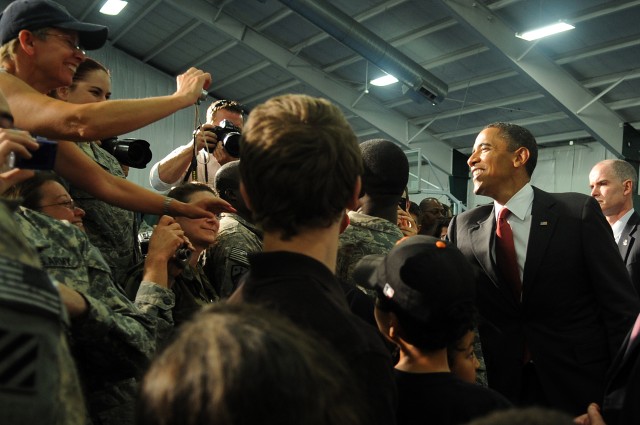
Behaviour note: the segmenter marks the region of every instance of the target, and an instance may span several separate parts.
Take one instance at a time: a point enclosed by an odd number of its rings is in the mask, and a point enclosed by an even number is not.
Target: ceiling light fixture
[[[124,8],[128,3],[127,1],[117,0],[108,0],[102,7],[100,10],[101,13],[108,15],[118,15]]]
[[[515,33],[516,37],[521,38],[528,41],[531,41],[539,39],[562,32],[573,29],[576,27],[561,21],[556,23],[543,27],[521,33]]]
[[[370,81],[370,84],[376,86],[381,86],[379,87],[390,85],[395,83],[398,82],[398,79],[391,75],[388,74],[381,77],[374,79]]]

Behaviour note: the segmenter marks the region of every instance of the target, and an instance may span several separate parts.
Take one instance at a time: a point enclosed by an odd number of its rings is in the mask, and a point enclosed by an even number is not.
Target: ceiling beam
[[[224,12],[220,13],[215,22],[207,18],[215,14],[217,9],[200,0],[193,0],[187,3],[180,3],[183,12],[195,18],[201,19],[203,23],[239,42],[256,53],[265,56],[275,65],[286,71],[299,81],[312,87],[341,106],[348,113],[353,113],[397,142],[404,148],[409,148],[407,141],[408,137],[418,132],[419,128],[408,123],[405,116],[395,111],[388,110],[379,102],[369,96],[362,97],[355,107],[351,106],[357,98],[361,97],[361,93],[328,75],[285,48],[268,39]],[[438,139],[422,132],[422,140],[434,141]],[[177,0],[165,0],[169,3],[177,3]],[[241,99],[244,103],[248,103],[246,99]]]
[[[441,0],[442,4],[448,9],[470,30],[475,33],[497,49],[524,73],[537,83],[544,92],[573,120],[579,124],[590,134],[616,156],[622,157],[623,137],[622,120],[601,101],[593,102],[589,108],[579,114],[575,112],[593,99],[594,95],[563,69],[535,48],[531,49],[529,43],[514,36],[514,32],[487,8],[476,0]],[[528,51],[525,57],[521,58],[522,54]]]
[[[172,45],[199,26],[201,25],[200,21],[196,20],[191,20],[164,39],[157,44],[142,58],[142,62],[147,62]]]
[[[163,1],[161,0],[150,0],[144,5],[140,8],[138,13],[125,23],[119,28],[117,30],[117,35],[111,39],[111,43],[115,45],[116,42],[123,37],[139,22],[156,7]]]

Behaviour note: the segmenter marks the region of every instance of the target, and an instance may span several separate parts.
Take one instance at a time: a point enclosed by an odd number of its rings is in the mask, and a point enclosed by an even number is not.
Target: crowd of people
[[[0,165],[15,157],[30,159],[39,148],[35,135],[58,141],[54,170],[43,171],[6,167],[0,170],[0,422],[10,424],[226,424],[325,424],[620,425],[640,423],[640,297],[639,246],[635,234],[640,218],[632,206],[638,183],[638,169],[622,159],[597,162],[588,177],[592,195],[547,193],[530,184],[537,160],[537,141],[528,129],[509,123],[490,123],[478,134],[468,161],[474,192],[494,201],[455,215],[444,198],[426,197],[417,204],[409,199],[407,158],[397,144],[380,138],[360,143],[340,109],[325,99],[293,94],[278,96],[255,107],[247,117],[239,102],[218,99],[208,108],[207,119],[184,144],[151,167],[150,180],[157,193],[128,182],[123,164],[101,147],[100,140],[141,128],[194,103],[211,83],[210,74],[193,68],[178,76],[175,94],[145,99],[112,100],[109,69],[84,54],[105,44],[108,28],[77,20],[53,0],[15,0],[0,16]],[[135,212],[159,217],[143,247],[140,241],[141,224]],[[242,134],[238,149],[223,141],[219,129],[228,126]]]

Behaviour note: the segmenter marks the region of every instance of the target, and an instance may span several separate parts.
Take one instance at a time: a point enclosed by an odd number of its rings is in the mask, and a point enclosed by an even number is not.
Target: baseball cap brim
[[[108,29],[107,27],[95,24],[85,23],[77,21],[78,22],[68,22],[55,25],[56,28],[76,31],[78,34],[80,46],[86,50],[93,50],[101,48],[106,43],[108,35]]]

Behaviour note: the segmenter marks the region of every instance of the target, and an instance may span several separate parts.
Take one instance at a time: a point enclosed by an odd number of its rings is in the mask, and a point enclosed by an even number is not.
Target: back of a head
[[[285,240],[296,235],[304,228],[325,228],[339,220],[353,195],[359,177],[362,173],[362,159],[356,136],[339,108],[326,100],[303,95],[284,95],[270,100],[252,110],[244,129],[241,150],[240,172],[256,223],[262,226],[265,232],[279,232]]]
[[[366,256],[357,266],[353,276],[368,276],[365,280],[357,283],[375,288],[378,296],[377,308],[395,313],[403,330],[405,340],[418,348],[428,351],[441,349],[458,340],[475,325],[476,310],[474,305],[475,291],[475,275],[472,267],[461,252],[453,245],[434,237],[417,235],[400,241],[386,256]]]
[[[206,308],[182,328],[178,336],[154,361],[143,381],[137,415],[138,425],[193,425],[200,424],[223,425],[343,425],[356,425],[366,423],[362,418],[363,403],[352,377],[339,357],[318,341],[295,326],[287,319],[275,313],[256,306],[244,305],[217,304]]]
[[[240,182],[239,161],[232,161],[225,164],[216,172],[215,179],[215,190],[219,193],[220,197],[228,201],[226,193],[229,190],[235,191],[239,189]]]
[[[374,139],[363,142],[360,146],[362,153],[364,169],[362,180],[363,191],[373,199],[378,201],[386,205],[395,205],[403,194],[408,182],[409,167],[408,160],[404,152],[397,145],[390,141],[382,139]]]

